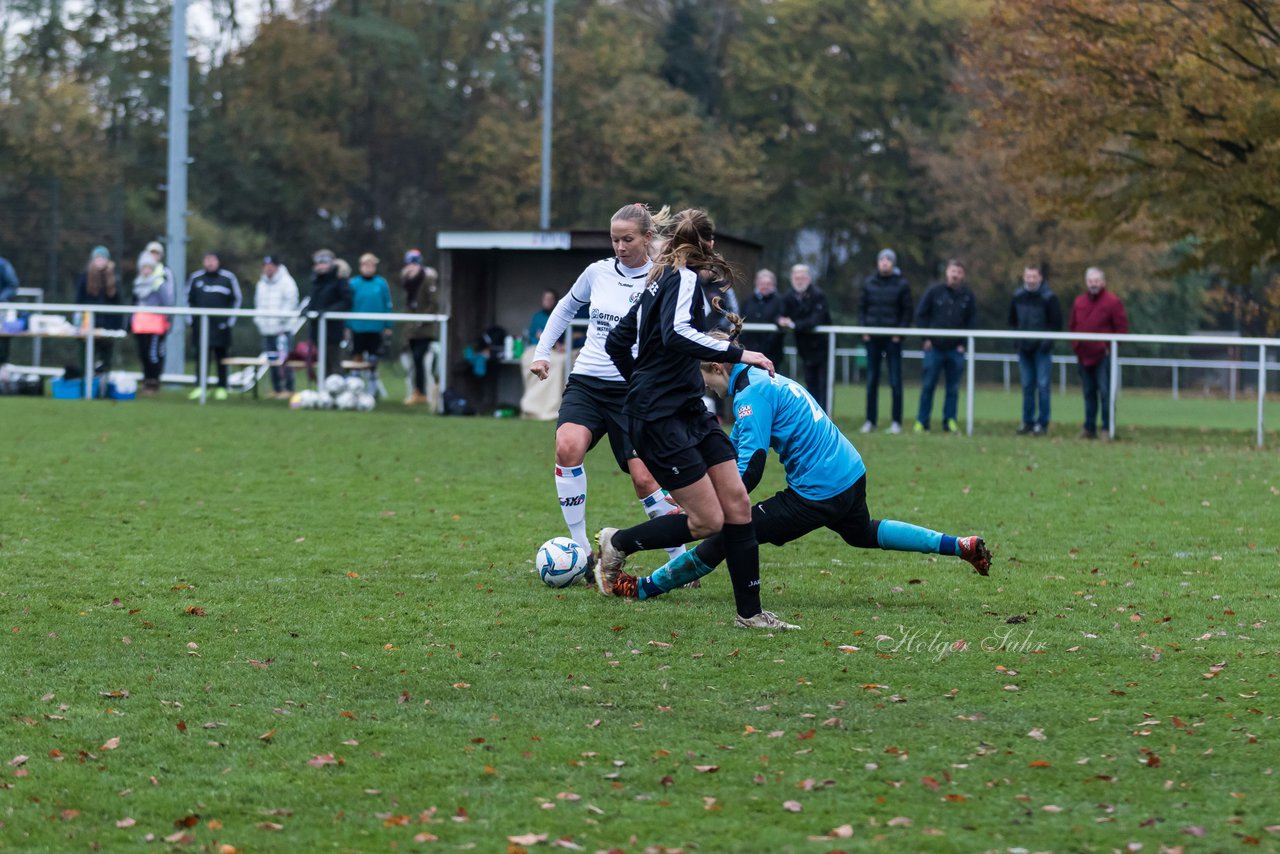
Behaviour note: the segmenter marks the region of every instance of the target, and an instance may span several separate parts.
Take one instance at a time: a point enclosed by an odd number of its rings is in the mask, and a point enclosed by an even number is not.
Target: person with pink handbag
[[[161,374],[166,352],[166,339],[171,325],[170,316],[147,312],[139,312],[132,315],[131,328],[137,342],[139,357],[142,363],[144,380],[140,392],[146,396],[153,396],[159,391]],[[168,307],[174,305],[174,290],[172,281],[162,263],[144,254],[140,261],[138,274],[133,283],[133,291],[136,305],[143,306]]]

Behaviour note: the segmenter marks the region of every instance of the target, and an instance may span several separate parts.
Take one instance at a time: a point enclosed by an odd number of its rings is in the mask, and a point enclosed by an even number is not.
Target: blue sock
[[[652,598],[696,580],[710,573],[714,567],[708,567],[697,555],[695,551],[690,550],[668,562],[656,570],[650,577],[638,579],[638,599]]]
[[[918,526],[894,520],[882,520],[877,531],[877,541],[881,548],[888,550],[955,555],[958,551],[956,538]]]

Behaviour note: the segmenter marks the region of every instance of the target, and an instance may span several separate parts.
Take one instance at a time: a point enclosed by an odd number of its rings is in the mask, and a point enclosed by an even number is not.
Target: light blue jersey
[[[737,454],[739,470],[743,475],[756,452],[773,447],[784,467],[788,486],[801,496],[814,500],[827,499],[844,492],[866,473],[866,467],[859,453],[828,417],[811,395],[797,382],[779,374],[771,379],[766,371],[744,365],[735,365],[729,379],[730,393],[742,383],[742,372],[747,371],[748,384],[732,397],[736,420],[731,435]]]

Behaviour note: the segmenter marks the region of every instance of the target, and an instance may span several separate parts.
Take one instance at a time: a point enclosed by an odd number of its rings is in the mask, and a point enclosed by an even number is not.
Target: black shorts
[[[876,536],[879,521],[871,519],[866,501],[866,476],[864,475],[848,489],[831,498],[819,500],[808,499],[788,488],[755,505],[752,514],[757,542],[780,546],[824,527],[836,532],[850,545],[861,548],[879,548]]]
[[[607,434],[616,461],[623,472],[629,472],[628,461],[638,455],[628,432],[628,418],[622,414],[627,392],[626,384],[571,374],[565,388],[556,425],[571,424],[585,427],[591,431],[592,439],[588,450],[595,447],[601,438]]]
[[[634,420],[631,424],[631,431],[639,456],[660,486],[670,492],[694,484],[706,474],[709,468],[723,462],[736,460],[735,449],[714,415],[706,411],[700,401],[686,409],[671,416],[654,421]]]

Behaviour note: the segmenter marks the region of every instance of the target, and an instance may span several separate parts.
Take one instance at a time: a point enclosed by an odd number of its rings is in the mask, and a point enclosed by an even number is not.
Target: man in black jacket
[[[219,256],[215,251],[207,251],[204,256],[201,269],[192,273],[187,282],[186,290],[188,306],[200,308],[239,308],[243,299],[237,278],[231,272],[221,268]],[[200,340],[200,323],[195,317],[188,317],[187,321],[197,330],[196,339],[197,355],[207,347],[216,366],[218,382],[213,394],[214,400],[226,400],[228,396],[228,368],[222,361],[228,356],[235,318],[211,316],[208,320],[208,341]],[[201,384],[207,380],[201,381],[188,397],[193,400],[199,399],[202,393]]]
[[[311,282],[310,309],[321,313],[350,311],[352,306],[352,291],[348,279],[339,274],[336,264],[336,257],[331,250],[322,249],[313,254],[313,272]],[[339,373],[341,369],[342,349],[345,321],[318,319],[310,325],[310,339],[318,348],[320,323],[326,323],[325,360],[325,370],[330,373]],[[324,382],[324,377],[320,377],[320,382]]]
[[[803,365],[804,383],[813,398],[826,409],[828,378],[827,374],[828,340],[825,334],[812,331],[815,327],[830,324],[831,319],[825,293],[812,283],[812,272],[807,264],[797,264],[792,267],[790,277],[793,290],[782,300],[781,313],[777,321],[779,327],[793,329],[795,336],[796,346]]]
[[[1041,339],[1021,339],[1017,343],[1023,398],[1022,424],[1016,432],[1021,435],[1043,436],[1047,431],[1050,419],[1050,396],[1053,341]],[[1008,320],[1010,327],[1022,331],[1059,331],[1062,327],[1062,315],[1059,300],[1045,281],[1039,267],[1032,265],[1024,268],[1023,284],[1013,295]],[[1039,405],[1038,417],[1036,412],[1037,397]]]
[[[776,326],[782,311],[783,297],[778,294],[775,274],[770,269],[761,269],[756,274],[754,284],[754,294],[743,304],[741,315],[745,323],[771,324]],[[764,353],[776,365],[781,365],[783,353],[783,333],[776,329],[772,331],[762,332],[744,331],[738,336],[743,347]]]
[[[914,431],[921,432],[929,430],[935,389],[940,372],[945,372],[945,395],[943,409],[943,431],[956,432],[959,428],[957,418],[959,381],[965,364],[966,340],[926,335],[923,339],[924,363],[918,413]],[[963,263],[958,258],[947,261],[944,282],[936,283],[926,290],[916,310],[915,325],[920,328],[973,329],[976,321],[976,299],[972,291],[964,282],[966,273]]]
[[[896,264],[896,253],[891,249],[885,248],[877,256],[877,271],[865,278],[860,297],[859,324],[863,326],[908,327],[912,319],[912,305],[908,281]],[[867,353],[867,387],[866,420],[861,429],[861,433],[870,433],[876,428],[878,420],[878,400],[881,356],[886,357],[892,398],[891,424],[887,432],[895,434],[900,432],[903,413],[902,360],[902,336],[881,336],[863,335]]]

